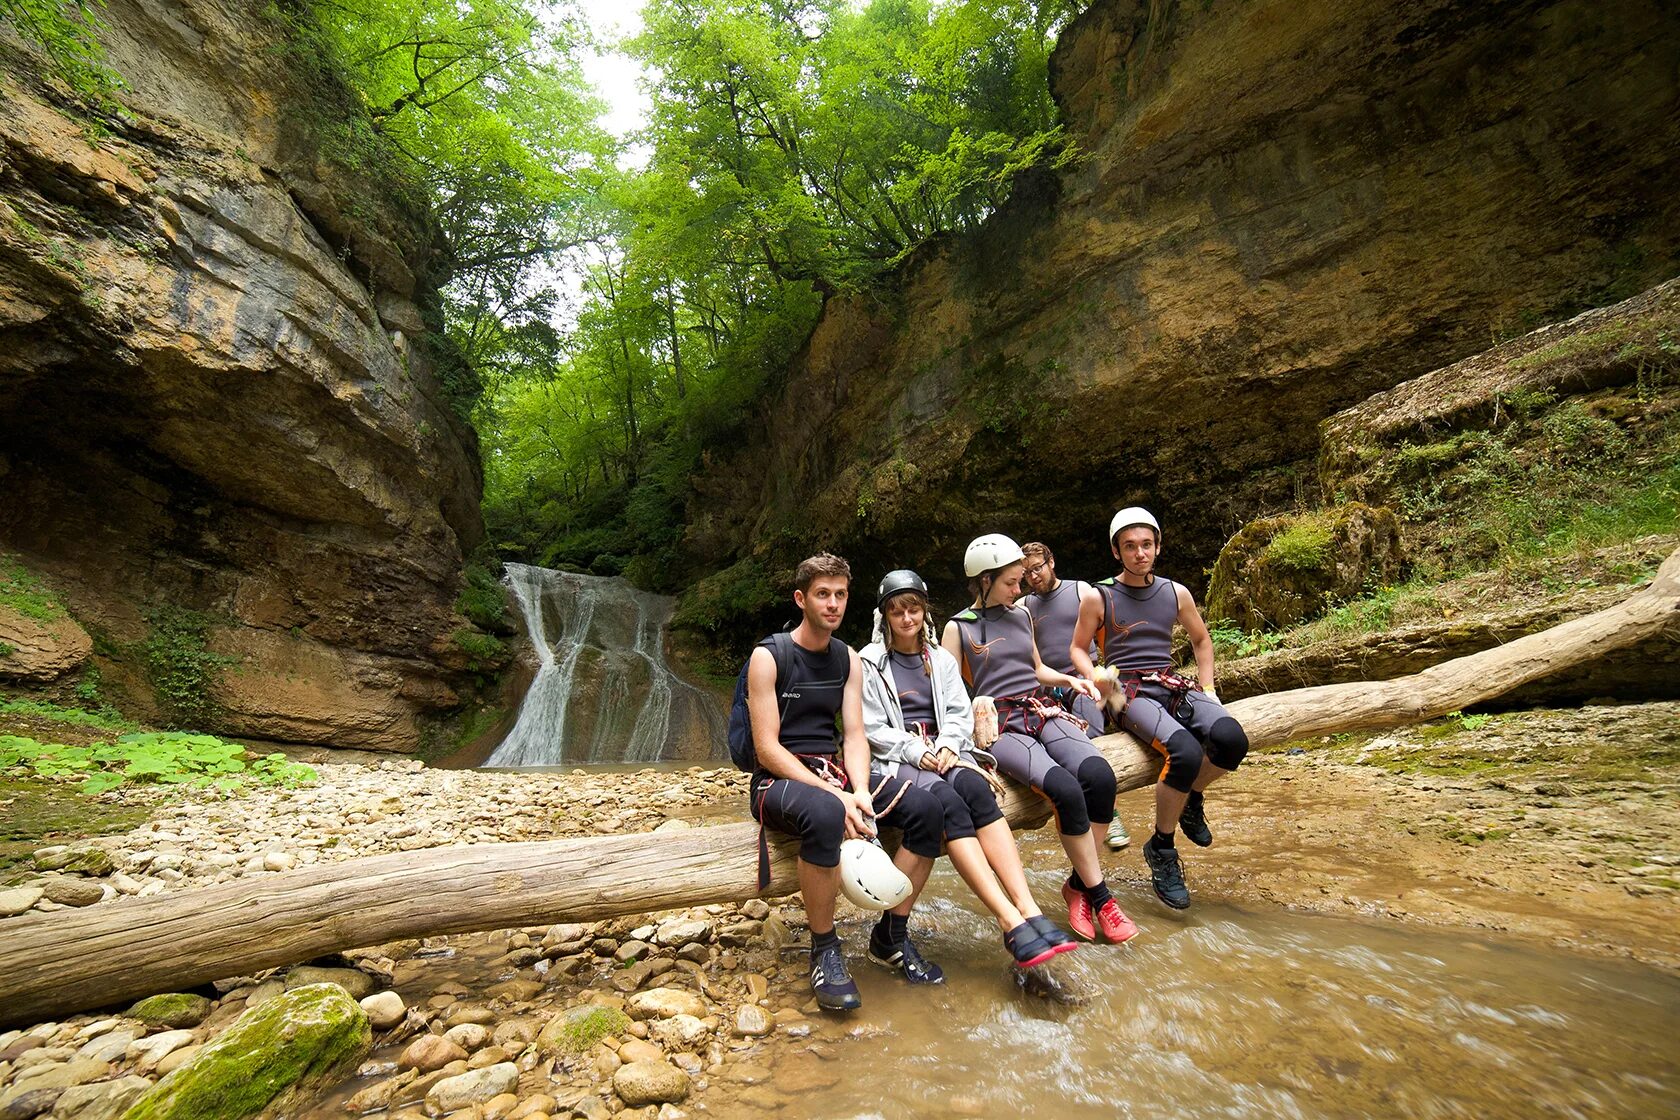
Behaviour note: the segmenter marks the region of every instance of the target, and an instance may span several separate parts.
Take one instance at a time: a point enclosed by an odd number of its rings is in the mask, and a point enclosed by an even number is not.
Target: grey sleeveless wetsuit
[[[1003,773],[1046,794],[1055,809],[1060,831],[1066,835],[1085,835],[1094,822],[1105,826],[1112,821],[1116,782],[1112,769],[1091,744],[1088,735],[1067,719],[1034,715],[1032,700],[1055,706],[1044,694],[1034,668],[1034,627],[1028,610],[999,605],[981,611],[966,610],[953,617],[960,649],[959,665],[971,695],[988,695],[999,701],[1000,738],[989,748]]]
[[[1120,726],[1161,753],[1164,761],[1158,781],[1179,792],[1189,792],[1205,758],[1224,770],[1234,770],[1246,755],[1249,743],[1239,723],[1212,697],[1197,688],[1177,696],[1160,684],[1142,681],[1120,717]],[[1103,620],[1096,637],[1103,664],[1115,667],[1125,679],[1172,668],[1171,638],[1179,607],[1175,583],[1163,577],[1155,577],[1147,587],[1135,588],[1111,579],[1095,585],[1104,598]]]
[[[1045,664],[1061,672],[1077,675],[1071,656],[1071,647],[1079,616],[1081,589],[1088,585],[1076,580],[1061,580],[1049,594],[1028,594],[1022,601],[1034,620],[1040,657]],[[1075,692],[1068,701],[1074,713],[1087,721],[1090,735],[1100,734],[1104,729],[1104,714],[1098,702]],[[1097,648],[1093,641],[1090,651],[1093,663],[1097,663]]]

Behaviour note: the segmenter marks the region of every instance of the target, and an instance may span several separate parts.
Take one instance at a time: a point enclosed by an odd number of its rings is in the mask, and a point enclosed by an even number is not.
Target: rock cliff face
[[[1316,0],[1099,0],[1066,31],[1052,63],[1052,84],[1086,158],[1075,170],[1026,182],[979,236],[931,244],[905,267],[892,294],[833,300],[763,419],[771,439],[720,462],[696,482],[689,542],[706,567],[722,568],[754,553],[775,565],[790,551],[824,543],[850,554],[866,579],[887,566],[914,565],[953,594],[963,542],[984,530],[1049,541],[1070,576],[1111,570],[1101,530],[1114,507],[1140,501],[1168,522],[1164,568],[1194,584],[1230,533],[1253,515],[1286,506],[1314,486],[1318,421],[1370,395],[1561,314],[1632,293],[1674,273],[1680,260],[1680,86],[1680,9],[1661,3]]]
[[[426,712],[453,705],[466,658],[450,639],[466,622],[453,610],[464,554],[479,537],[477,445],[446,403],[426,345],[428,224],[319,157],[306,125],[310,110],[277,32],[256,6],[201,0],[162,5],[112,0],[108,60],[129,81],[133,121],[97,131],[55,99],[14,44],[0,43],[0,359],[0,546],[43,574],[112,659],[106,667],[136,695],[148,694],[134,655],[160,610],[200,612],[211,651],[233,658],[215,694],[224,733],[376,749],[415,749]]]

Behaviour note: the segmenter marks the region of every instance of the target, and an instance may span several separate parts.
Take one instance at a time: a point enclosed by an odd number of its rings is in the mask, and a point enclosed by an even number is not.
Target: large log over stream
[[[742,823],[663,833],[445,848],[350,860],[267,878],[0,922],[0,1027],[29,1023],[310,958],[324,953],[401,938],[478,931],[562,921],[586,921],[753,897],[756,891],[756,826]],[[1330,685],[1249,698],[1230,705],[1257,747],[1340,730],[1396,726],[1419,721],[1492,698],[1523,684],[1671,628],[1680,633],[1680,554],[1679,550],[1665,561],[1652,584],[1616,606],[1507,644],[1392,681]],[[1114,766],[1122,791],[1150,785],[1158,772],[1158,757],[1127,735],[1107,735],[1097,743]],[[1036,827],[1049,818],[1046,804],[1030,792],[1013,787],[1003,805],[1015,827]],[[774,842],[769,897],[796,891],[794,845]]]

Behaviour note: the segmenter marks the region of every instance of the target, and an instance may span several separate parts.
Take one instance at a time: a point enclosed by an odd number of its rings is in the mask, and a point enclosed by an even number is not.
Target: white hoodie
[[[890,657],[888,653],[881,613],[877,610],[874,617],[875,640],[859,652],[864,674],[863,701],[864,730],[871,749],[875,769],[890,770],[901,762],[916,768],[928,748],[918,734],[906,730]],[[947,748],[962,755],[972,751],[973,717],[971,703],[955,658],[939,644],[929,642],[932,702],[938,717],[939,733],[933,749]]]

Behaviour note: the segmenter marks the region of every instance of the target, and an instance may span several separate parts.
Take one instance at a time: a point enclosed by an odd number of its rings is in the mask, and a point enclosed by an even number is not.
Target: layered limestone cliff
[[[58,98],[14,39],[0,45],[0,547],[47,581],[104,653],[106,674],[141,699],[151,694],[138,652],[169,618],[176,634],[202,633],[223,669],[214,688],[215,729],[227,733],[371,749],[415,750],[427,715],[455,704],[470,661],[453,637],[469,624],[454,611],[464,556],[481,534],[476,444],[441,392],[421,308],[434,298],[425,275],[432,233],[424,217],[321,156],[309,120],[322,109],[301,86],[280,31],[257,6],[199,0],[160,4],[113,0],[107,12],[109,63],[126,78],[132,120],[95,126]]]
[[[1560,315],[1636,292],[1676,272],[1680,249],[1680,9],[1661,3],[1314,0],[1099,0],[1065,32],[1051,66],[1054,89],[1085,158],[1067,173],[1028,180],[979,235],[930,244],[905,266],[890,293],[832,300],[761,424],[772,438],[719,461],[697,481],[688,542],[704,566],[762,580],[798,550],[824,544],[847,552],[865,573],[914,564],[954,599],[963,542],[985,530],[1051,542],[1069,575],[1111,570],[1102,535],[1111,510],[1134,501],[1154,508],[1169,524],[1164,568],[1196,585],[1226,538],[1245,521],[1314,490],[1318,421],[1368,396]]]

